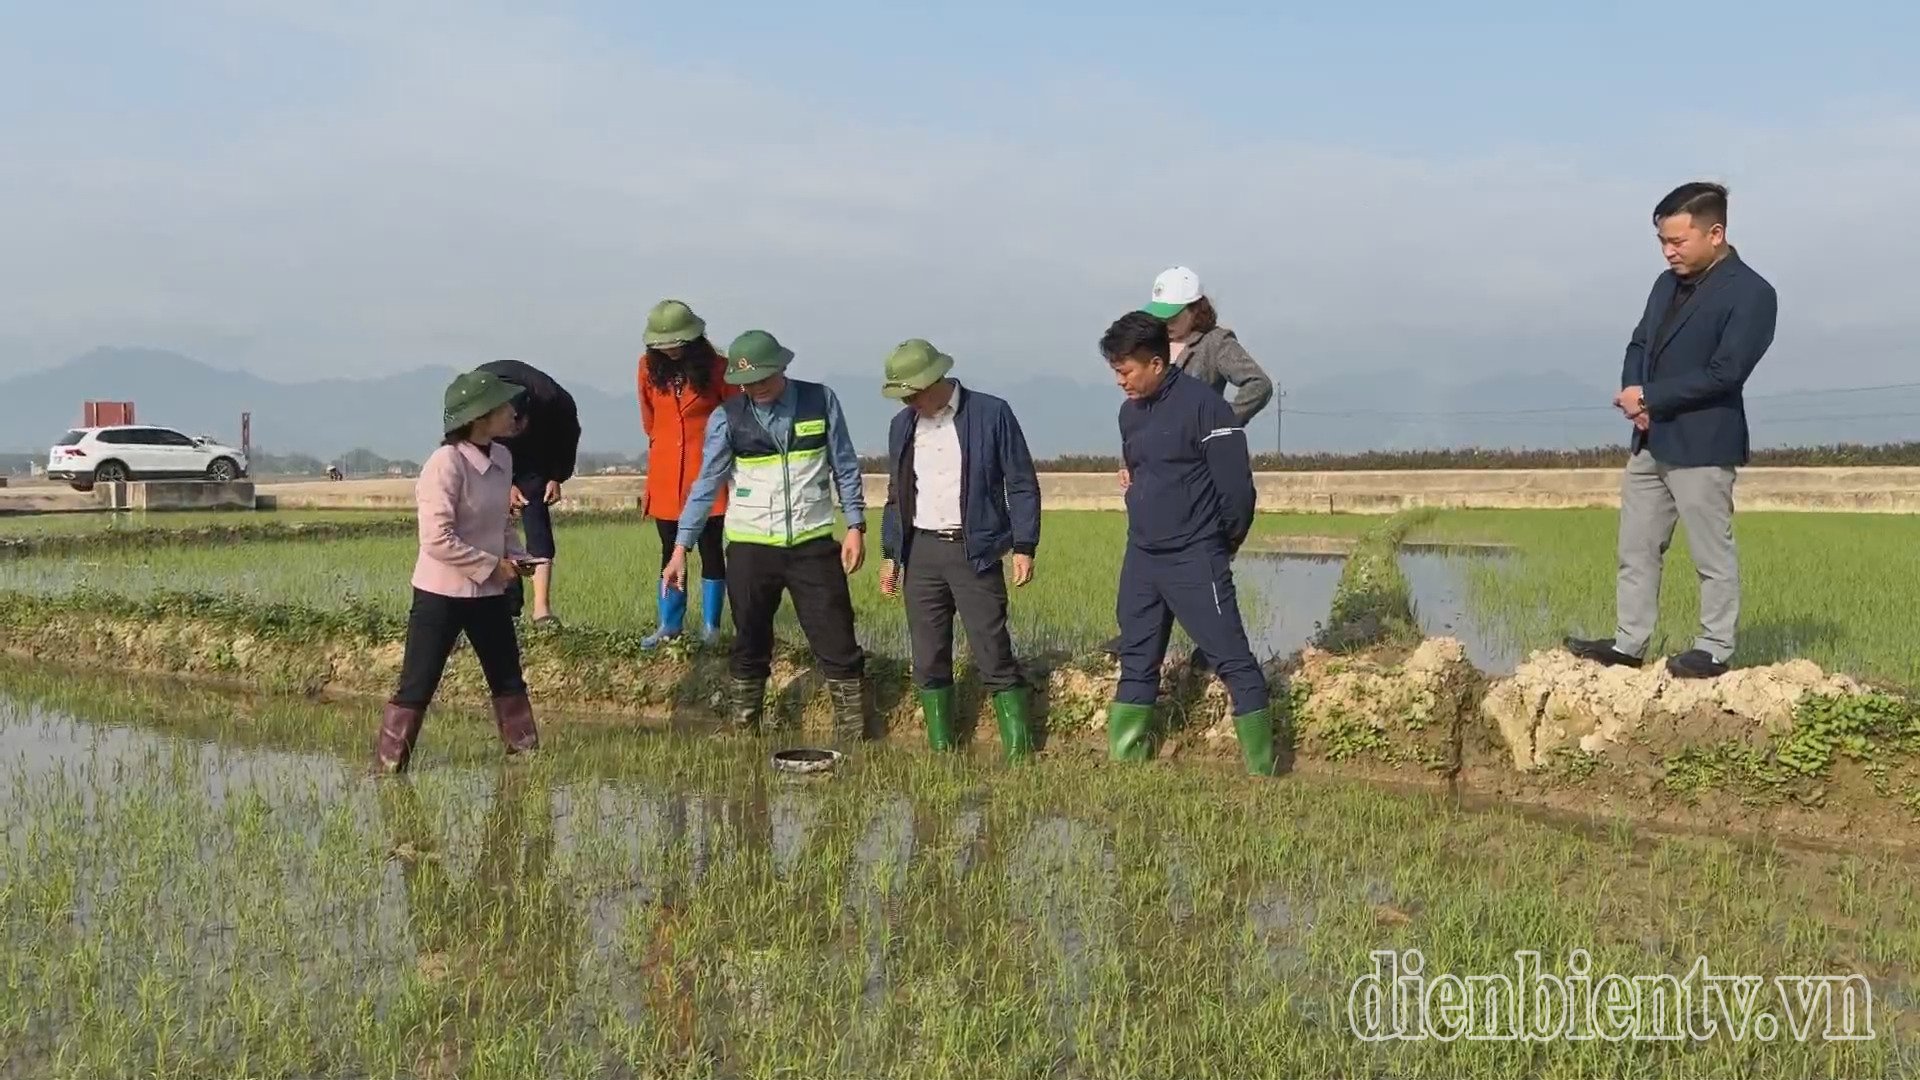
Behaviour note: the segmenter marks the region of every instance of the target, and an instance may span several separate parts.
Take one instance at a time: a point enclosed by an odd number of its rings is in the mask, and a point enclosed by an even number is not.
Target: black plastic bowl
[[[818,775],[831,772],[841,760],[842,754],[834,750],[802,747],[779,750],[772,755],[772,765],[778,771],[793,775]]]

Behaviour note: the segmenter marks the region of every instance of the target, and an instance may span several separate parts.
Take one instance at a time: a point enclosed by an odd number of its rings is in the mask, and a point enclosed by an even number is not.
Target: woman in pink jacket
[[[459,375],[444,393],[444,442],[428,459],[415,486],[420,548],[412,580],[413,597],[398,688],[386,706],[377,742],[375,772],[396,773],[405,771],[425,716],[457,638],[464,632],[481,665],[490,690],[497,728],[510,756],[537,750],[538,736],[523,676],[508,587],[533,562],[519,547],[508,513],[513,471],[511,455],[497,440],[512,433],[517,418],[513,403],[519,389],[490,373],[476,371]]]

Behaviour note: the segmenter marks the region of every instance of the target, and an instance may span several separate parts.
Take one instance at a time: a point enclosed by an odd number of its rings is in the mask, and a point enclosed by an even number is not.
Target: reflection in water
[[[178,962],[145,966],[205,991],[196,1008],[216,1015],[224,1006],[219,983],[196,978],[252,972],[265,993],[324,1001],[342,1026],[370,1007],[411,1033],[405,1069],[454,1074],[471,1065],[474,1039],[511,1036],[537,1057],[564,1043],[616,1055],[613,1031],[640,1032],[673,1061],[715,1060],[795,1007],[786,986],[795,970],[847,966],[855,1012],[826,1019],[845,1041],[833,1058],[849,1071],[884,1071],[900,1046],[921,1036],[892,1030],[901,996],[931,983],[963,1005],[967,985],[900,952],[913,933],[912,869],[932,851],[937,887],[952,896],[997,896],[971,884],[983,859],[999,864],[1007,907],[944,909],[945,933],[992,947],[1023,941],[1019,960],[1064,1060],[1085,1054],[1086,1013],[1102,990],[1128,974],[1113,922],[1118,871],[1106,831],[1059,814],[1019,828],[1005,847],[993,845],[983,797],[970,794],[943,818],[921,814],[906,793],[779,783],[753,772],[731,793],[661,789],[606,778],[567,783],[518,765],[368,783],[345,761],[325,754],[229,747],[128,726],[100,726],[0,699],[0,800],[13,809],[61,801],[63,817],[40,824],[72,833],[140,830],[128,817],[163,811],[193,825],[170,839],[185,887],[167,891],[151,914],[160,936],[150,944],[126,937],[124,910],[99,911],[150,839],[98,854],[68,911],[67,935],[109,934],[108,945]],[[764,928],[725,924],[746,888],[797,888],[802,920],[844,926],[849,951],[822,940],[822,954],[804,960]],[[261,939],[298,942],[299,972],[293,983],[258,963]],[[243,817],[270,847],[262,859],[232,835]],[[8,850],[46,849],[34,829],[8,828]],[[378,853],[372,862],[342,861],[353,851]],[[838,892],[843,906],[819,910],[819,902]],[[990,928],[1010,918],[1017,938]],[[819,873],[837,864],[838,887]]]
[[[503,767],[483,824],[477,860],[471,873],[460,879],[450,873],[440,835],[410,781],[400,779],[379,784],[379,803],[391,840],[390,857],[401,869],[408,919],[420,979],[431,989],[422,1022],[434,1029],[449,1020],[479,1012],[494,1024],[519,1025],[549,1014],[571,994],[581,923],[572,902],[547,879],[554,843],[553,810],[547,789],[529,782],[523,766]]]
[[[1075,1055],[1074,1037],[1078,1010],[1087,1002],[1100,968],[1118,961],[1110,910],[1116,885],[1114,856],[1104,832],[1068,818],[1055,816],[1039,820],[1015,849],[1008,871],[1010,894],[1022,898],[1039,930],[1040,942],[1049,961],[1035,974],[1048,988],[1049,1019],[1064,1054]]]
[[[852,888],[867,958],[867,969],[862,993],[863,1001],[870,1006],[876,1005],[887,987],[887,947],[891,932],[887,916],[887,899],[900,893],[906,885],[908,865],[914,854],[914,807],[911,800],[899,795],[874,808],[855,854],[855,873]]]
[[[1353,961],[1372,946],[1467,926],[1475,949],[1515,946],[1514,906],[1436,861],[1395,864],[1393,837],[1371,846],[1338,829],[1394,804],[1383,795],[1338,822],[1301,800],[1297,834],[1281,840],[1233,812],[1162,814],[1157,798],[1221,799],[1225,789],[1159,787],[1152,772],[1131,773],[1111,800],[1049,786],[1077,776],[1048,765],[955,791],[948,768],[905,768],[882,747],[822,784],[780,783],[757,752],[671,742],[672,753],[739,754],[739,772],[691,785],[676,768],[567,774],[565,757],[528,767],[444,768],[401,781],[365,782],[352,759],[182,737],[129,723],[98,724],[0,697],[0,1076],[54,1075],[80,1051],[105,1055],[111,1075],[1168,1075],[1353,1074],[1340,1012]],[[1447,908],[1428,915],[1417,894],[1448,882]],[[1557,878],[1522,880],[1547,911]],[[1432,1060],[1406,1059],[1374,1073],[1431,1071]],[[1463,861],[1497,839],[1490,830],[1457,849]]]
[[[1344,564],[1344,556],[1247,553],[1236,560],[1236,579],[1253,598],[1246,608],[1246,618],[1257,656],[1287,656],[1305,646],[1317,633],[1330,610]],[[1432,551],[1401,551],[1398,562],[1408,582],[1417,619],[1426,635],[1460,638],[1470,661],[1482,670],[1494,674],[1512,672],[1521,654],[1511,635],[1475,614],[1470,602],[1469,569],[1489,556]]]

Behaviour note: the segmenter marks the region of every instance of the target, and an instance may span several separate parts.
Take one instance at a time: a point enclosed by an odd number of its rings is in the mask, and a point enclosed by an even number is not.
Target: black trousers
[[[764,679],[770,674],[775,621],[784,593],[791,593],[799,623],[824,677],[835,680],[857,679],[864,674],[864,653],[857,640],[849,587],[840,560],[840,544],[831,537],[823,537],[788,548],[750,543],[733,543],[727,549],[733,568],[727,579],[727,593],[736,632],[730,658],[731,675],[743,679]]]
[[[546,478],[536,474],[519,474],[514,479],[514,485],[526,501],[519,513],[524,535],[524,543],[527,553],[533,557],[551,559],[555,557],[555,545],[551,509],[545,501]]]
[[[469,598],[449,597],[415,588],[413,594],[399,684],[390,702],[397,705],[425,709],[432,701],[444,673],[445,665],[460,635],[464,632],[482,667],[491,695],[497,698],[526,692],[517,637],[508,595]]]
[[[967,558],[963,542],[916,530],[905,572],[904,595],[911,644],[915,685],[927,690],[949,687],[953,682],[953,624],[956,610],[965,629],[975,665],[985,690],[992,694],[1019,686],[1022,680],[1008,630],[1008,597],[1003,568],[997,563],[986,573],[978,572]]]
[[[709,516],[698,540],[702,580],[721,580],[727,577],[723,538],[723,515]],[[678,522],[655,518],[655,522],[661,542],[661,562],[663,567],[670,558],[677,539]]]
[[[546,479],[538,474],[522,473],[514,477],[513,484],[526,501],[518,513],[523,532],[525,549],[530,556],[552,560],[555,556],[555,544],[550,507],[544,502]],[[527,587],[524,578],[516,577],[507,590],[510,614],[516,618],[523,612]]]

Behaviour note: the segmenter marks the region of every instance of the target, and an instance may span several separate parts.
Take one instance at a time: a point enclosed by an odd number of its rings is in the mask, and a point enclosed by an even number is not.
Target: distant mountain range
[[[237,441],[241,414],[250,411],[253,445],[280,453],[305,452],[327,459],[360,447],[391,458],[422,459],[436,442],[441,396],[454,370],[427,366],[371,379],[334,379],[289,384],[216,367],[173,352],[143,348],[101,348],[54,367],[0,381],[0,449],[42,453],[65,429],[79,424],[85,400],[133,400],[138,420]],[[1018,385],[1016,398],[1034,411],[1026,421],[1037,454],[1106,449],[1095,432],[1113,430],[1117,390],[1040,377]],[[582,450],[631,455],[645,449],[636,399],[592,385],[566,381],[582,416]],[[866,453],[883,451],[889,419],[900,406],[881,397],[872,374],[845,378],[809,373],[837,388],[859,449]]]
[[[100,348],[55,367],[0,380],[0,449],[41,453],[67,428],[79,424],[83,400],[134,400],[139,420],[237,440],[241,412],[251,412],[254,446],[280,453],[304,452],[328,459],[360,447],[391,458],[419,459],[435,444],[440,398],[453,370],[423,367],[375,378],[286,383],[219,368],[173,352],[148,348]],[[1469,446],[1561,448],[1622,442],[1625,426],[1604,407],[1614,389],[1604,372],[1588,381],[1551,371],[1523,372],[1452,384],[1413,369],[1360,375],[1331,374],[1288,384],[1280,408],[1270,407],[1250,427],[1249,440],[1255,452],[1270,452],[1283,438],[1285,450],[1340,452]],[[1116,452],[1118,391],[1110,385],[1049,376],[981,379],[980,386],[1012,402],[1036,456]],[[1758,445],[1896,441],[1920,436],[1920,425],[1902,410],[1920,413],[1920,393],[1908,392],[1826,400],[1821,404],[1757,399],[1752,406]],[[631,455],[645,448],[633,395],[568,380],[580,409],[585,451]],[[875,373],[806,372],[837,389],[860,451],[881,452],[895,404],[880,397]]]

